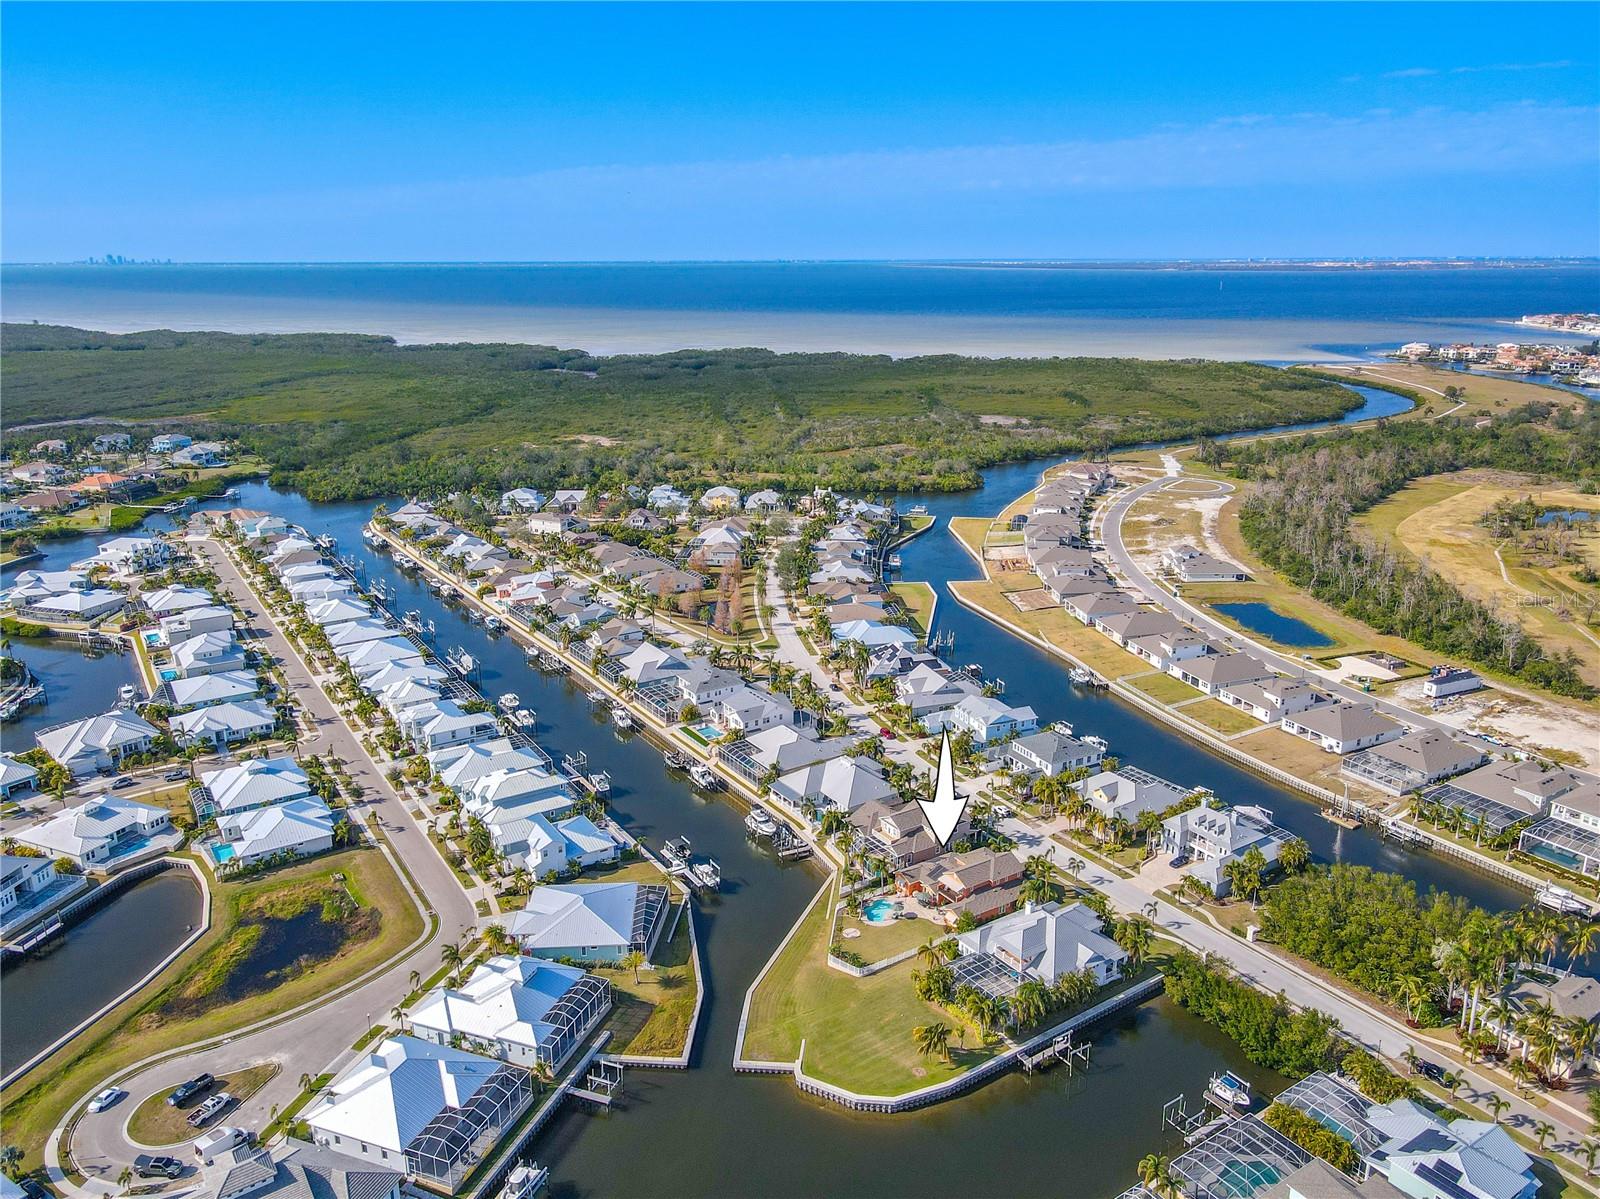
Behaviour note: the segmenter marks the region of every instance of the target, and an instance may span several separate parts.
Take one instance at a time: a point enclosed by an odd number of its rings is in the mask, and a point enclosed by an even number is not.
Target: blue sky
[[[9,261],[71,260],[107,253],[197,261],[409,261],[613,259],[1588,255],[1600,252],[1600,4],[887,6],[10,4],[3,4],[3,257]]]

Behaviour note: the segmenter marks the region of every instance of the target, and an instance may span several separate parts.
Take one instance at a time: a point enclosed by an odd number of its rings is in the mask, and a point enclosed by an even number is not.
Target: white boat
[[[132,684],[123,684],[118,691],[119,706],[130,709],[136,702],[138,695],[137,688]]]
[[[609,773],[605,771],[600,771],[588,775],[588,785],[596,796],[603,796],[609,794],[612,785]]]
[[[382,544],[382,539],[372,528],[364,528],[362,532],[363,539],[368,546],[377,546]]]
[[[707,765],[696,761],[689,766],[689,774],[692,781],[698,786],[704,789],[714,789],[718,784],[717,774]]]
[[[496,616],[491,615],[484,618],[484,623],[487,630],[492,633],[500,633],[505,627],[504,622]]]
[[[407,631],[420,634],[424,628],[420,610],[408,610],[404,615],[402,621],[402,628]]]
[[[497,701],[498,707],[502,712],[511,713],[521,706],[520,696],[514,692],[508,692],[501,695]]]
[[[773,817],[763,808],[755,806],[748,813],[744,823],[748,831],[753,835],[765,838],[773,836],[777,830],[777,824]]]
[[[668,840],[662,847],[661,856],[669,865],[681,867],[687,865],[691,848],[691,844],[688,837],[680,837]]]
[[[620,704],[613,704],[610,710],[614,722],[618,728],[626,730],[631,729],[634,725],[632,714],[626,707]]]
[[[1250,1084],[1232,1072],[1227,1071],[1212,1077],[1206,1089],[1206,1097],[1226,1111],[1247,1111],[1251,1105]]]
[[[1588,915],[1592,910],[1591,905],[1579,896],[1567,889],[1553,884],[1548,884],[1540,889],[1535,896],[1536,902],[1541,906],[1563,914],[1579,914]]]
[[[716,890],[720,887],[721,872],[720,867],[715,860],[709,860],[689,866],[685,872],[686,879],[694,886],[707,890]]]
[[[334,537],[328,534],[324,534],[315,538],[314,544],[320,549],[327,551],[336,547],[336,541]]]
[[[520,708],[511,714],[511,720],[517,727],[525,729],[533,728],[536,723],[536,714],[532,709]]]
[[[519,1163],[510,1171],[496,1199],[531,1199],[545,1189],[550,1177],[550,1171],[535,1162]]]

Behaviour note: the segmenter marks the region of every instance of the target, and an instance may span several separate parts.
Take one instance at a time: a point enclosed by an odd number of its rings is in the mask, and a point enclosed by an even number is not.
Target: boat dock
[[[797,861],[810,857],[813,852],[812,846],[785,824],[780,821],[771,839],[773,847],[782,861]]]
[[[1073,1032],[1070,1030],[1055,1037],[1043,1047],[1033,1052],[1019,1055],[1019,1061],[1025,1072],[1030,1073],[1048,1068],[1058,1063],[1065,1065],[1070,1075],[1078,1068],[1087,1069],[1089,1065],[1090,1046],[1088,1042],[1073,1044]]]

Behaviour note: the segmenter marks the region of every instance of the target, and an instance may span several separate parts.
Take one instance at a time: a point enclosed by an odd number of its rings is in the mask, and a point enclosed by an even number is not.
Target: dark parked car
[[[162,1177],[175,1180],[182,1172],[184,1166],[176,1157],[167,1156],[138,1155],[134,1161],[134,1171],[140,1178]]]
[[[137,780],[130,776],[121,776],[113,784],[113,789],[124,789],[132,787],[137,784]]]
[[[215,1083],[215,1077],[209,1073],[204,1073],[179,1085],[166,1099],[169,1106],[180,1107],[208,1091]]]

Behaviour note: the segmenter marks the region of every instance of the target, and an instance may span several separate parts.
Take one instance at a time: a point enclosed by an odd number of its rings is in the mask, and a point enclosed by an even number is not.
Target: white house
[[[1053,777],[1069,770],[1096,767],[1105,754],[1101,746],[1077,739],[1064,729],[1053,726],[1019,738],[1006,745],[1006,756],[1013,768],[1027,773]]]
[[[276,726],[277,718],[275,711],[260,700],[239,700],[213,704],[173,716],[170,722],[173,738],[183,745],[208,744],[219,747],[270,735]]]
[[[833,640],[838,643],[857,642],[872,650],[894,645],[907,646],[916,644],[919,639],[915,633],[901,626],[886,624],[870,620],[853,620],[844,622],[833,628],[832,633]]]
[[[218,867],[231,863],[248,865],[283,854],[301,858],[332,849],[337,821],[329,806],[320,798],[305,797],[218,817],[218,843],[210,848]]]
[[[1276,677],[1273,671],[1261,661],[1246,653],[1226,653],[1173,662],[1168,668],[1169,674],[1211,696],[1246,683],[1263,683]]]
[[[38,772],[36,768],[8,753],[0,753],[0,798],[8,798],[15,794],[37,786]]]
[[[1033,732],[1038,726],[1037,716],[1031,707],[1014,708],[995,698],[979,694],[966,697],[950,708],[931,714],[923,719],[923,727],[930,734],[948,730],[952,733],[969,732],[977,745],[986,745],[999,741],[1013,734],[1022,735]]]
[[[62,812],[41,824],[13,832],[16,839],[51,856],[69,858],[85,869],[105,869],[114,864],[116,859],[143,852],[153,839],[173,831],[167,809],[144,804],[113,794],[108,794]]]
[[[1310,710],[1315,707],[1332,705],[1336,702],[1330,694],[1319,690],[1303,678],[1289,678],[1276,676],[1261,682],[1238,683],[1222,687],[1215,692],[1216,698],[1245,711],[1264,723],[1275,723],[1285,716]]]
[[[1432,700],[1479,690],[1484,686],[1482,679],[1471,670],[1444,665],[1439,665],[1432,668],[1423,685],[1424,695]]]
[[[603,961],[618,961],[631,951],[641,952],[648,956],[662,925],[662,915],[669,899],[666,886],[622,882],[548,885],[534,888],[523,911],[512,916],[507,925],[508,932],[520,942],[524,952],[537,957]]]
[[[796,813],[802,813],[809,803],[819,811],[834,810],[847,814],[871,802],[898,802],[897,790],[888,782],[882,766],[868,758],[842,756],[822,762],[810,764],[781,775],[769,789],[769,794]]]
[[[193,636],[171,647],[171,666],[179,678],[190,678],[205,674],[239,671],[246,665],[245,654],[233,637],[231,631],[210,631]]]
[[[1145,812],[1163,813],[1185,798],[1189,792],[1167,780],[1134,767],[1124,766],[1114,772],[1102,771],[1083,780],[1074,786],[1097,812],[1108,820],[1119,819],[1133,823]]]
[[[500,730],[494,717],[486,713],[466,713],[454,701],[443,699],[404,710],[396,716],[396,722],[405,736],[425,752],[431,752],[451,745],[483,741],[496,737]]]
[[[606,1014],[612,1005],[611,983],[581,969],[517,955],[501,955],[481,963],[461,988],[439,986],[419,999],[409,1016],[414,1036],[445,1046],[458,1036],[482,1047],[488,1055],[525,1067],[541,1065],[558,1070]]]
[[[763,489],[752,493],[743,501],[746,513],[765,514],[777,511],[783,506],[782,496],[776,491],[771,489]]]
[[[125,536],[111,539],[100,544],[92,560],[96,564],[108,566],[116,570],[141,571],[152,569],[165,563],[170,558],[170,548],[166,542],[157,538],[142,536]]]
[[[366,1051],[329,1084],[302,1114],[316,1143],[360,1159],[413,1174],[452,1192],[471,1167],[490,1152],[502,1133],[521,1116],[533,1099],[532,1078],[526,1071],[492,1058],[432,1043],[411,1035],[388,1036]]]
[[[952,963],[957,985],[971,984],[991,995],[1010,995],[1025,981],[1038,981],[1050,986],[1067,973],[1091,972],[1097,984],[1104,986],[1122,976],[1128,954],[1101,930],[1100,915],[1080,902],[1065,907],[1054,902],[1036,906],[1030,904],[956,937],[961,956]]]
[[[196,608],[213,606],[216,600],[206,589],[184,585],[178,585],[159,589],[140,595],[140,601],[153,617],[158,619]]]
[[[1408,732],[1408,727],[1369,706],[1341,703],[1321,706],[1284,716],[1280,722],[1283,730],[1311,741],[1330,753],[1346,754],[1400,738]]]
[[[1269,866],[1277,861],[1281,848],[1291,837],[1272,823],[1270,811],[1254,806],[1240,806],[1218,809],[1203,805],[1171,816],[1162,824],[1162,846],[1164,852],[1193,859],[1184,872],[1209,885],[1217,898],[1225,897],[1231,891],[1231,882],[1224,870],[1228,863],[1241,858],[1252,848],[1258,849]]]
[[[78,777],[91,775],[102,769],[114,768],[127,755],[149,752],[159,732],[153,725],[131,712],[117,709],[104,714],[85,718],[48,729],[37,735],[38,744],[58,763]]]
[[[309,777],[293,758],[285,756],[246,760],[220,769],[199,772],[200,793],[195,804],[202,819],[214,814],[234,814],[311,796]]]
[[[150,448],[152,452],[160,454],[169,454],[192,444],[192,438],[180,433],[163,433],[152,438],[150,442]]]

